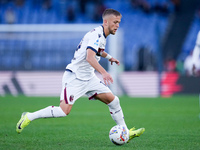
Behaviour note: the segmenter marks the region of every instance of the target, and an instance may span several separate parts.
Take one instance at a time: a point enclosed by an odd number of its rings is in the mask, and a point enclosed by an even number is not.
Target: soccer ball
[[[113,127],[112,127],[109,133],[109,137],[111,141],[112,142],[117,145],[122,145],[126,143],[129,139],[129,133],[127,129],[122,125],[117,125]]]

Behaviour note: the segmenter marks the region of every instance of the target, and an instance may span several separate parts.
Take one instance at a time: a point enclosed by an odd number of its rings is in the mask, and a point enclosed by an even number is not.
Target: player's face
[[[121,22],[121,16],[110,15],[108,19],[108,29],[109,33],[114,35],[119,27],[119,23]]]

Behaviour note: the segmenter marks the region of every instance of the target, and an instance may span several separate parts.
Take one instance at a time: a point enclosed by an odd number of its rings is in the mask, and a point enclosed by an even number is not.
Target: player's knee
[[[95,99],[97,99],[105,103],[106,104],[108,104],[112,102],[115,97],[111,92],[109,93],[101,93],[95,96]]]
[[[69,114],[71,111],[71,109],[73,105],[70,105],[62,102],[60,105],[60,107],[65,114],[68,115],[69,115]]]
[[[61,106],[62,111],[67,115],[69,115],[71,110],[72,109],[62,108]]]
[[[71,114],[70,113],[70,111],[65,111],[64,113],[67,115]]]

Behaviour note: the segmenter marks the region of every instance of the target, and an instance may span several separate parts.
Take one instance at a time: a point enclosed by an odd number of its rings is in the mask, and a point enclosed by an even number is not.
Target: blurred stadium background
[[[134,97],[156,97],[160,96],[167,97],[177,94],[199,94],[200,90],[200,76],[195,77],[191,75],[190,70],[191,66],[189,60],[196,41],[197,34],[200,29],[200,4],[199,0],[69,0],[0,0],[0,96],[11,95],[46,96],[59,96],[61,88],[61,83],[62,75],[66,65],[71,61],[73,54],[83,35],[95,26],[101,25],[102,21],[101,14],[107,8],[112,8],[121,12],[123,17],[120,25],[120,29],[115,38],[111,36],[108,37],[107,51],[118,58],[121,62],[121,67],[110,67],[105,59],[101,59],[101,64],[114,76],[115,84],[111,87],[116,95],[126,95]]]

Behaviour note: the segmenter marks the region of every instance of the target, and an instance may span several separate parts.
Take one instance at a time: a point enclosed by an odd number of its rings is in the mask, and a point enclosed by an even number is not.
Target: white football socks
[[[41,118],[46,118],[61,117],[65,117],[66,115],[60,107],[54,106],[49,106],[45,108],[32,113],[29,113],[27,116],[30,121]]]
[[[109,102],[108,106],[110,111],[111,116],[116,123],[118,125],[122,125],[126,127],[128,129],[124,120],[124,117],[122,109],[120,105],[119,99],[116,95],[115,98],[110,104]]]

